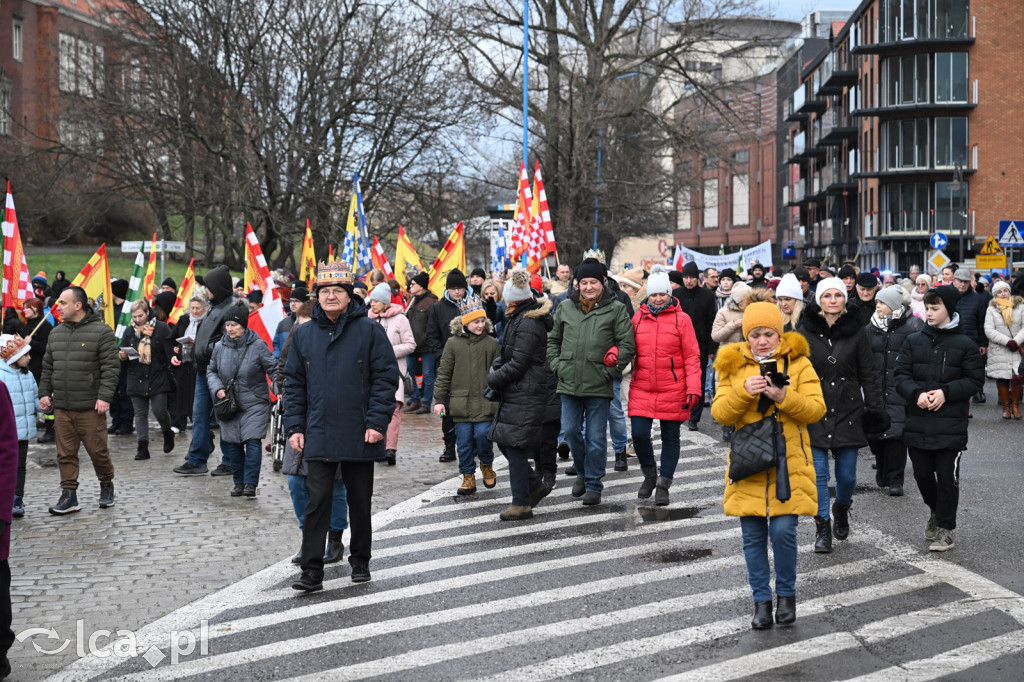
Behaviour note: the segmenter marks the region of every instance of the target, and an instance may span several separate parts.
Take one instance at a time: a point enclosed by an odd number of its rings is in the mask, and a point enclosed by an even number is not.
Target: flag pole
[[[523,164],[527,163],[528,159],[528,59],[529,31],[528,27],[529,17],[529,0],[524,0],[523,5],[523,101],[522,105],[523,111]]]

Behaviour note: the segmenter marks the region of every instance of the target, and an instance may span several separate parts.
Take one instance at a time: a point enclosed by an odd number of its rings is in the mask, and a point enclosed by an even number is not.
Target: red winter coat
[[[629,415],[676,421],[689,421],[690,412],[686,399],[687,395],[700,395],[702,399],[700,351],[692,323],[688,315],[681,310],[677,301],[672,299],[669,307],[655,316],[650,311],[646,301],[632,319],[636,337],[636,355],[633,361],[633,369],[628,398]]]

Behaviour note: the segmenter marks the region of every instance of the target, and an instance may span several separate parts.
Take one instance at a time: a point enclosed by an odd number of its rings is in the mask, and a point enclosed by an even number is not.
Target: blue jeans
[[[435,378],[435,367],[432,353],[424,353],[418,356],[414,353],[406,356],[406,370],[414,378],[414,387],[411,396],[407,396],[409,400],[422,400],[424,404],[428,405],[432,403]],[[418,371],[422,371],[422,378],[423,382],[422,393],[418,383],[415,379]]]
[[[845,447],[841,448],[832,448],[831,452],[835,460],[836,494],[836,503],[843,505],[850,505],[856,484],[856,472],[858,448],[854,447]],[[830,519],[829,498],[829,470],[828,449],[812,447],[813,462],[816,474],[816,483],[818,499],[818,516],[824,519]]]
[[[225,459],[229,464],[232,470],[235,485],[250,484],[258,486],[261,466],[262,444],[261,439],[250,439],[242,443],[227,443],[222,440],[221,445]]]
[[[625,416],[621,402],[621,379],[616,379],[613,383],[614,398],[612,399],[609,410],[609,414],[608,429],[610,433],[613,449],[616,452],[622,452],[626,450],[628,443],[628,434]]]
[[[574,465],[579,474],[584,476],[586,489],[599,492],[603,490],[602,480],[605,474],[607,461],[607,427],[611,400],[603,397],[579,397],[568,395],[561,395],[562,416],[566,439],[571,449]],[[585,419],[586,423],[585,437],[583,427]]]
[[[347,493],[342,479],[336,479],[334,483],[330,524],[330,531],[343,531],[348,528],[347,511]],[[305,476],[295,475],[288,475],[288,483],[294,511],[298,520],[300,529],[302,529],[306,510],[310,497]]]
[[[797,533],[798,515],[782,515],[773,517],[745,516],[740,518],[744,553],[748,574],[748,579],[755,602],[772,601],[773,595],[770,582],[771,572],[768,557],[768,539],[770,535],[773,552],[776,576],[775,587],[775,595],[786,597],[795,596],[797,553]]]
[[[455,422],[455,428],[456,442],[460,474],[474,474],[477,469],[473,458],[478,458],[481,465],[492,465],[494,460],[493,445],[488,436],[491,425],[490,421],[482,422]]]
[[[661,425],[661,436],[662,444],[660,476],[672,480],[678,463],[680,452],[680,429],[682,421],[659,420]],[[653,418],[634,416],[631,420],[634,447],[637,458],[642,468],[654,468],[657,464],[654,456],[652,438]]]
[[[211,422],[213,406],[213,401],[206,380],[205,372],[197,372],[193,405],[193,422],[192,439],[188,455],[188,463],[194,465],[205,465],[212,451],[211,442]],[[230,464],[225,444],[221,438],[222,464]]]

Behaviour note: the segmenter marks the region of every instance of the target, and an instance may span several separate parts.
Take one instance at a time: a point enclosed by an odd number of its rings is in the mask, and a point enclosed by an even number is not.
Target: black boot
[[[390,449],[385,450],[385,459],[386,465],[391,466],[395,466],[396,462],[396,450]]]
[[[164,444],[163,445],[163,453],[170,453],[174,449],[175,441],[175,436],[174,432],[168,429],[169,430],[163,431]]]
[[[755,602],[755,609],[751,624],[751,629],[761,630],[768,629],[773,626],[772,609],[772,601],[766,601],[762,602]]]
[[[137,453],[134,459],[137,460],[145,460],[150,459],[150,455],[148,447],[148,440],[139,440],[137,446]]]
[[[670,502],[669,489],[672,483],[672,479],[669,479],[659,476],[657,481],[655,493],[655,502],[656,506],[667,506]]]
[[[656,485],[658,476],[656,467],[641,467],[644,479],[638,491],[638,499],[647,499],[651,497]]]
[[[814,548],[814,553],[831,553],[832,549],[832,535],[830,521],[819,516],[815,516],[816,534]]]
[[[614,470],[618,472],[624,471],[628,471],[628,467],[627,456],[625,450],[615,453],[615,457]]]
[[[783,626],[792,625],[796,620],[796,615],[795,596],[783,597],[785,596],[778,596],[775,617],[776,624]]]
[[[444,452],[439,458],[439,462],[450,462],[456,460],[455,445],[451,444],[445,446]]]
[[[837,540],[847,540],[850,531],[849,522],[849,511],[852,505],[840,505],[837,501],[832,507],[833,534]]]
[[[329,531],[327,548],[324,555],[323,560],[324,564],[331,563],[337,563],[342,559],[344,551],[344,546],[342,542],[342,531],[336,531]]]
[[[45,429],[43,433],[39,435],[37,442],[40,444],[46,444],[55,442],[54,424],[54,420],[50,419],[47,419]]]

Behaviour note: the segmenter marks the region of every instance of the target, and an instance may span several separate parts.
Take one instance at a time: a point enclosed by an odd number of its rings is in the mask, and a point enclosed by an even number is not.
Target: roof
[[[842,21],[832,21],[831,24],[831,31],[833,36],[837,36],[842,30],[846,22]]]

